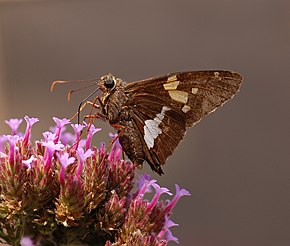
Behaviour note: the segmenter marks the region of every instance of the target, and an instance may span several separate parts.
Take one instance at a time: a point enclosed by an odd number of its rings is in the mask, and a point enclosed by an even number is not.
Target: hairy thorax
[[[120,114],[124,111],[124,106],[126,102],[128,99],[126,95],[122,90],[118,88],[112,93],[107,93],[103,95],[102,100],[102,101],[104,105],[103,110],[103,114],[104,114],[111,125],[117,124],[121,124],[122,118]]]

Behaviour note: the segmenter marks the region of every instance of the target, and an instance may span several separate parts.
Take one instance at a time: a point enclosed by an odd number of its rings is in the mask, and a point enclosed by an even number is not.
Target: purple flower
[[[34,124],[40,120],[37,118],[31,118],[27,116],[24,117],[24,118],[27,124],[27,125],[24,137],[23,144],[25,146],[26,146],[30,138],[31,134],[31,129]]]
[[[66,245],[73,230],[76,241],[68,241],[72,244],[78,244],[95,245],[94,239],[98,238],[106,245],[148,245],[166,246],[169,241],[179,242],[177,237],[173,236],[170,230],[172,226],[178,226],[170,218],[173,208],[182,196],[188,196],[189,192],[176,185],[176,193],[174,197],[166,201],[162,201],[162,194],[173,195],[166,187],[160,187],[155,179],[151,179],[148,174],[140,175],[135,186],[136,167],[131,161],[121,159],[122,148],[116,135],[110,134],[114,141],[110,152],[103,142],[98,149],[95,145],[90,148],[93,135],[101,129],[91,125],[86,125],[87,133],[81,136],[84,125],[72,125],[75,131],[76,143],[71,147],[61,140],[65,133],[65,125],[70,122],[66,119],[54,118],[56,125],[55,131],[42,133],[44,140],[32,142],[30,137],[32,125],[39,119],[26,117],[27,127],[24,137],[20,137],[15,134],[16,130],[10,135],[0,137],[4,141],[9,142],[4,153],[0,152],[0,179],[1,203],[1,218],[6,218],[5,223],[0,223],[2,233],[0,237],[19,242],[23,246],[57,244]],[[8,232],[15,227],[16,232],[11,239]],[[146,194],[152,192],[151,199],[147,199]],[[30,234],[25,234],[21,239],[23,231]],[[80,147],[84,142],[85,148]]]
[[[178,226],[179,225],[173,222],[173,221],[169,219],[167,215],[165,217],[165,222],[164,226],[160,232],[158,234],[158,238],[163,239],[161,238],[165,238],[166,241],[175,241],[176,243],[180,243],[179,242],[178,238],[173,236],[169,228],[176,226]]]
[[[173,208],[182,196],[190,196],[190,193],[185,189],[180,189],[179,185],[176,184],[175,186],[176,190],[176,194],[172,201],[167,205],[166,210],[165,210],[168,215],[172,210]]]
[[[15,159],[15,151],[16,143],[18,142],[19,138],[19,136],[17,135],[6,135],[6,139],[8,140],[10,145],[9,156],[9,160],[10,164],[13,164]]]
[[[19,136],[17,135],[5,135],[5,138],[9,141],[10,145],[10,147],[13,146],[15,146],[19,139]]]
[[[75,132],[75,140],[74,147],[76,151],[79,146],[80,136],[82,131],[84,127],[84,125],[78,124],[71,124],[71,125]]]
[[[70,120],[65,118],[61,119],[57,118],[58,117],[53,117],[53,119],[56,124],[57,128],[61,128],[60,129],[66,125],[70,123]]]
[[[75,158],[73,157],[69,157],[69,154],[68,153],[64,153],[61,155],[57,154],[59,160],[61,164],[60,177],[60,181],[62,185],[64,185],[65,175],[65,171],[67,167],[68,166],[74,163],[75,162]]]
[[[177,226],[179,225],[173,222],[173,221],[168,218],[168,216],[165,216],[165,227],[168,228],[175,226]]]
[[[152,183],[152,185],[155,189],[155,194],[151,201],[148,205],[147,208],[147,212],[148,212],[153,209],[156,205],[158,201],[160,196],[161,196],[161,194],[165,193],[171,196],[173,194],[171,193],[170,193],[168,189],[164,187],[163,188],[161,187],[156,183]]]
[[[23,246],[36,246],[36,244],[34,244],[33,240],[28,236],[26,236],[22,238],[20,242],[20,245]]]
[[[17,135],[17,131],[19,127],[23,120],[21,119],[12,119],[8,120],[5,120],[5,122],[11,129],[11,135]]]
[[[142,195],[142,196],[146,193],[151,193],[152,191],[152,185],[158,181],[154,179],[150,180],[150,175],[148,174],[143,174],[145,175],[140,175],[138,180],[137,183],[138,188],[135,194],[134,193],[134,197],[138,195]]]
[[[44,132],[43,131],[43,136],[45,141],[47,142],[50,141],[54,141],[56,137],[57,136],[53,133],[48,131]]]
[[[89,124],[85,123],[85,125],[86,125],[88,129],[88,133],[86,141],[86,149],[89,149],[91,144],[91,140],[94,134],[102,130],[100,129],[102,128],[94,128],[96,127],[92,124]]]
[[[60,140],[64,145],[68,145],[69,143],[73,143],[74,139],[74,135],[70,132],[65,132],[61,134]]]
[[[76,135],[80,136],[80,134],[84,127],[84,125],[78,124],[71,124],[71,125],[74,130]]]
[[[28,170],[30,170],[32,166],[32,162],[36,159],[33,154],[29,159],[25,160],[22,160],[22,163],[27,166]]]
[[[171,231],[169,230],[167,230],[166,233],[165,240],[168,241],[173,241],[177,243],[179,243],[179,239],[177,237],[173,236]]]
[[[91,156],[94,152],[90,149],[88,149],[85,153],[83,149],[84,148],[78,148],[77,150],[77,154],[79,162],[78,167],[76,173],[76,177],[80,178],[79,177],[82,171],[83,165],[85,160]]]
[[[54,141],[55,143],[59,141],[60,135],[63,127],[71,122],[70,121],[70,120],[65,118],[61,119],[57,118],[58,117],[53,117],[54,122],[55,121],[57,128],[55,132],[55,136],[56,136]]]
[[[111,162],[119,160],[122,152],[122,147],[119,141],[118,134],[114,134],[110,133],[109,136],[112,138],[113,144],[112,150],[110,152],[109,157],[108,157]]]
[[[52,154],[55,152],[53,151],[60,150],[65,146],[63,144],[59,143],[55,144],[53,141],[49,140],[50,141],[44,142],[41,144],[46,147],[47,152],[50,152],[52,156]]]
[[[60,150],[65,146],[62,144],[57,144],[52,141],[53,140],[48,140],[50,141],[44,142],[42,144],[45,148],[46,146],[45,155],[44,153],[45,166],[45,170],[48,170],[50,167],[52,163],[52,159],[53,155],[56,150]]]
[[[150,179],[150,175],[148,174],[144,174],[142,175],[138,175],[137,186],[139,191],[141,190],[145,182],[146,186],[145,185],[146,189],[143,193],[150,193],[152,192],[151,185],[148,186],[148,184],[150,181],[152,182],[152,180],[151,180]],[[156,180],[153,180],[154,181],[156,182]]]
[[[58,157],[61,163],[62,167],[62,168],[66,169],[67,166],[75,162],[75,158],[73,157],[69,157],[69,154],[68,153],[64,153],[60,156],[59,154]]]

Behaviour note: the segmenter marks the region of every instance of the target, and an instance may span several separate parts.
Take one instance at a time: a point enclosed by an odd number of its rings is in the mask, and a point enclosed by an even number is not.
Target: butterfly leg
[[[87,105],[91,105],[93,107],[91,108],[95,108],[99,109],[101,107],[97,104],[94,104],[94,103],[90,101],[86,101],[79,109],[70,119],[72,121],[77,116],[85,109]]]
[[[87,128],[84,134],[83,133],[79,140],[83,139],[88,133],[90,129],[93,122],[91,121],[95,118],[101,118],[104,116],[96,116],[99,114],[97,113],[93,115],[92,112],[94,108],[98,109],[99,111],[103,106],[103,104],[100,98],[97,95],[94,100],[93,102],[89,101],[83,102],[80,103],[78,110],[76,114],[72,116],[70,120],[73,120],[77,115],[78,117],[78,123],[80,122],[79,119],[80,114],[88,104],[89,105],[91,106],[90,114],[85,116],[84,119],[89,119],[89,121],[87,125]],[[99,101],[100,105],[95,102]],[[101,112],[98,113],[101,115]],[[75,144],[77,144],[76,142]]]
[[[88,119],[88,123],[87,132],[88,132],[90,128],[93,123],[93,120],[97,118],[106,119],[106,116],[99,110],[101,109],[104,107],[103,104],[103,103],[100,98],[100,97],[96,96],[93,102],[88,101],[82,106],[84,107],[79,107],[78,113],[77,113],[79,118],[79,116],[80,110],[84,110],[82,109],[87,105],[91,105],[91,109],[89,115],[84,116],[84,122],[87,118]],[[94,114],[93,113],[93,109],[96,108],[97,108],[99,111]],[[96,103],[98,100],[99,104]]]
[[[115,129],[116,128],[122,129],[120,130],[119,131],[116,137],[114,137],[112,141],[110,143],[108,147],[108,151],[110,149],[119,137],[123,134],[125,130],[124,126],[121,126],[117,125],[119,126],[114,125]]]
[[[87,105],[90,105],[91,107],[90,115],[92,112],[93,108],[99,109],[101,108],[103,104],[100,99],[99,97],[96,97],[93,102],[89,101],[83,102],[85,103],[81,102],[80,104],[77,112],[72,116],[70,120],[73,120],[77,115],[78,117],[78,124],[79,122],[79,116],[81,112],[85,109]],[[99,101],[100,105],[96,104],[97,100]]]

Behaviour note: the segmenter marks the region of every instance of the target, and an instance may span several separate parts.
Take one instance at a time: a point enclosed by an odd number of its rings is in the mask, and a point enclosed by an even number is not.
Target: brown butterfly
[[[119,135],[119,140],[128,158],[137,165],[141,166],[145,160],[154,171],[161,175],[163,173],[161,166],[165,164],[166,160],[173,152],[184,136],[187,128],[200,121],[203,117],[221,106],[235,95],[239,91],[243,77],[237,73],[228,71],[194,71],[190,72],[184,72],[174,73],[130,83],[126,83],[109,73],[98,80],[98,88],[102,93],[101,97],[97,97],[92,105],[97,108],[100,108],[99,112],[88,117],[95,118],[102,118],[106,120],[114,127],[118,129]]]

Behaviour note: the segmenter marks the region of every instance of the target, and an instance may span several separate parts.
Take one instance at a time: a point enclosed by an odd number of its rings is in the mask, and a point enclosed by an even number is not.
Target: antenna
[[[73,83],[78,83],[93,82],[98,81],[98,78],[91,78],[93,79],[83,80],[71,80],[67,81],[57,80],[52,83],[51,87],[51,91],[53,91],[55,86],[58,84],[62,84]]]

